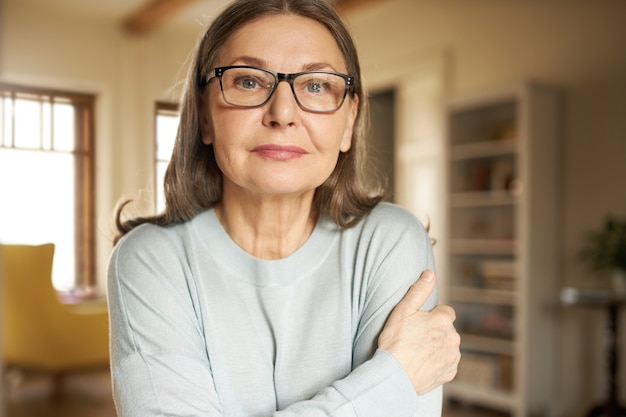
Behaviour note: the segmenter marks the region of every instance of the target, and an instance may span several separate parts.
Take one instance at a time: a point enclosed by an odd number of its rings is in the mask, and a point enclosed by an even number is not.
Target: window
[[[170,160],[175,140],[179,122],[178,105],[170,103],[157,102],[155,111],[156,139],[156,159],[155,163],[156,167],[156,204],[157,212],[161,212],[164,208],[165,202],[164,198],[163,185],[165,171]]]
[[[76,287],[86,286],[95,284],[94,267],[94,122],[93,112],[95,97],[91,95],[24,87],[0,83],[0,241],[7,243],[35,244],[52,242],[56,245],[53,272],[53,284],[59,291],[68,291]]]

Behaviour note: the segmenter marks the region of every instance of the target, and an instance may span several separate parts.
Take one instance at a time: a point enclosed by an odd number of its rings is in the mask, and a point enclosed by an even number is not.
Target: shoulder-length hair
[[[216,162],[212,145],[202,143],[200,126],[204,84],[215,64],[220,49],[233,33],[246,24],[261,17],[284,14],[300,16],[314,20],[326,27],[335,39],[345,61],[347,72],[356,78],[352,94],[358,96],[358,111],[353,130],[351,148],[346,152],[340,153],[334,170],[326,181],[317,188],[313,201],[314,209],[326,215],[341,227],[351,227],[363,218],[382,198],[382,190],[370,188],[365,180],[365,135],[368,121],[367,112],[367,98],[364,93],[356,47],[347,27],[329,4],[324,0],[236,0],[215,19],[199,42],[189,70],[181,103],[180,122],[172,156],[166,171],[164,181],[165,210],[155,216],[122,220],[122,210],[129,201],[122,202],[116,209],[116,224],[119,234],[116,240],[140,224],[147,222],[160,225],[169,225],[187,221],[206,209],[214,206],[222,197],[222,174]]]

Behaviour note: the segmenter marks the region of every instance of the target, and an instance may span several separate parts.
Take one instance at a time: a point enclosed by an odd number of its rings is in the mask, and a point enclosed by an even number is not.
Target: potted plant
[[[608,216],[605,220],[603,226],[600,230],[591,231],[585,237],[584,246],[580,253],[581,260],[587,264],[592,270],[612,276],[614,290],[622,295],[626,295],[626,218],[619,218],[615,216]]]

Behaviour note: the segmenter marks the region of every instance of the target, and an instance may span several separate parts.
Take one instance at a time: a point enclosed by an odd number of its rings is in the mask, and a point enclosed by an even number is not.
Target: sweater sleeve
[[[407,374],[394,357],[386,351],[377,348],[377,339],[390,313],[424,271],[428,269],[436,270],[431,240],[426,230],[416,217],[400,207],[382,203],[366,219],[361,230],[356,234],[358,241],[350,241],[348,245],[356,247],[353,296],[355,309],[353,313],[359,320],[353,347],[353,371],[345,378],[334,383],[329,390],[323,390],[313,401],[330,399],[334,394],[338,405],[345,399],[349,405],[350,411],[345,414],[326,413],[321,415],[339,416],[378,417],[392,415],[398,417],[440,417],[442,412],[442,386],[422,395],[417,395]],[[437,305],[437,291],[435,291],[421,309],[430,310]],[[288,407],[287,411],[301,408],[297,406]]]
[[[216,394],[206,353],[201,325],[193,306],[194,292],[185,279],[188,274],[187,268],[181,259],[179,246],[174,244],[163,230],[152,226],[142,226],[119,242],[110,257],[107,281],[111,339],[111,368],[114,399],[119,417],[186,416],[221,416],[220,405]]]
[[[353,365],[373,373],[381,366],[368,358],[376,359],[383,353],[387,355],[389,361],[393,362],[398,371],[397,378],[392,385],[382,381],[379,387],[381,392],[378,398],[396,400],[395,404],[390,402],[384,405],[393,409],[393,415],[428,417],[440,416],[442,411],[442,386],[424,395],[417,395],[407,374],[391,354],[377,348],[378,337],[392,310],[426,269],[436,271],[431,239],[424,227],[414,215],[399,207],[381,203],[372,213],[365,225],[363,234],[366,238],[366,244],[359,258],[363,259],[363,266],[361,287],[356,289],[359,293],[354,297],[359,299],[358,306],[360,319],[354,342],[353,355]],[[358,416],[370,416],[383,415],[386,413],[368,413],[364,410],[375,410],[383,404],[363,400],[359,405],[363,410]],[[423,306],[421,310],[430,310],[438,304],[436,289]]]

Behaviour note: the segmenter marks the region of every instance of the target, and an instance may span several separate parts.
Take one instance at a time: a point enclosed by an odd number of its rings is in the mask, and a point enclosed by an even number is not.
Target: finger
[[[418,310],[420,310],[434,291],[436,278],[434,272],[430,270],[425,270],[418,280],[410,287],[407,293],[393,311],[403,315],[411,314]]]
[[[430,312],[435,313],[442,313],[452,317],[452,321],[456,321],[456,312],[454,308],[448,305],[443,304],[439,304]]]

